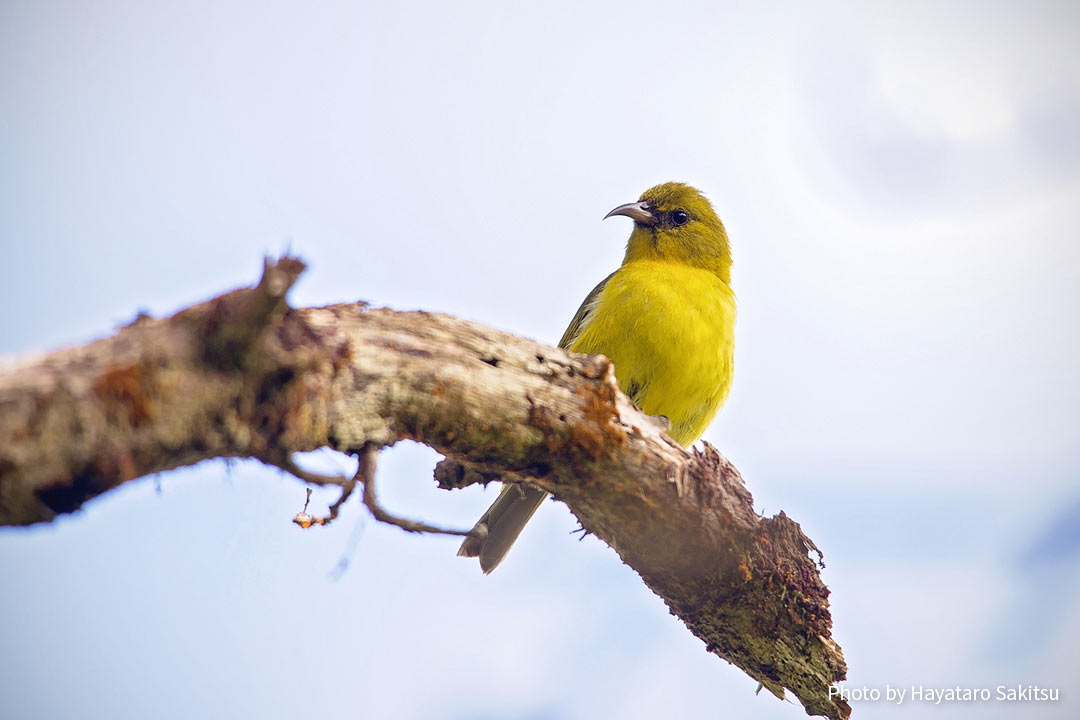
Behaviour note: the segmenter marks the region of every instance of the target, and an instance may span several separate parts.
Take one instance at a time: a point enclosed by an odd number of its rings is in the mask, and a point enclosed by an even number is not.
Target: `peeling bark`
[[[846,702],[829,696],[829,685],[846,677],[842,650],[832,642],[828,592],[809,553],[818,549],[784,513],[761,519],[737,470],[711,446],[688,452],[668,438],[656,420],[640,413],[618,389],[610,362],[602,356],[581,356],[446,315],[367,308],[363,303],[290,310],[283,296],[304,268],[299,259],[285,258],[267,265],[258,286],[234,291],[162,319],[140,318],[111,337],[81,347],[62,350],[0,373],[0,525],[44,523],[131,479],[218,457],[253,457],[281,467],[293,453],[328,447],[353,454],[412,438],[446,455],[435,471],[441,487],[451,488],[494,479],[533,483],[568,505],[586,529],[609,544],[712,652],[738,666],[779,697],[791,689],[809,713],[843,719],[851,714]]]

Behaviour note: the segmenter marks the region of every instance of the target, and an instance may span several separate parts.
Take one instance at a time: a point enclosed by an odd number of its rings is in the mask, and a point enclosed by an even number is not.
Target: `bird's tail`
[[[485,574],[492,572],[503,559],[531,517],[548,496],[547,492],[531,486],[514,483],[506,483],[496,500],[475,525],[471,534],[463,541],[457,556],[478,557],[482,569]]]

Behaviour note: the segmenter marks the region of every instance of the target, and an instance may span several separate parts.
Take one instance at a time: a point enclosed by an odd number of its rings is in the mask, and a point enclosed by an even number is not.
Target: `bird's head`
[[[634,219],[634,227],[628,242],[624,263],[639,260],[655,259],[678,262],[713,271],[727,283],[730,279],[731,254],[728,239],[723,225],[705,196],[693,187],[681,183],[669,182],[655,186],[643,193],[638,202],[625,204],[615,208],[604,217],[622,215]]]

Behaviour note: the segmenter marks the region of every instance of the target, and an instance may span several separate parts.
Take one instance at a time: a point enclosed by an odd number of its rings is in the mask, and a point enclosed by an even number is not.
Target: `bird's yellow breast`
[[[613,361],[620,386],[646,414],[667,416],[671,422],[670,437],[687,447],[700,437],[727,398],[732,379],[735,299],[729,285],[712,272],[680,263],[657,260],[642,260],[626,263],[610,277],[570,349],[575,352],[604,354]]]

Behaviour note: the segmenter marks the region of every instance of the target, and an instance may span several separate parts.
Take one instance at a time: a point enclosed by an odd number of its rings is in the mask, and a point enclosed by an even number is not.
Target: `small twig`
[[[342,489],[341,495],[337,501],[330,506],[329,511],[329,515],[326,519],[327,523],[336,518],[341,506],[348,500],[355,488],[358,478],[355,474],[346,484]]]
[[[367,443],[359,455],[359,464],[356,476],[364,482],[363,501],[376,520],[397,526],[408,532],[441,534],[467,537],[471,531],[464,531],[440,528],[410,520],[399,518],[389,513],[378,505],[374,483],[376,459],[379,447],[373,443]]]
[[[306,483],[322,487],[329,486],[338,486],[344,488],[351,483],[355,484],[355,477],[351,480],[342,475],[326,475],[305,470],[297,465],[289,453],[283,456],[273,455],[265,455],[258,458],[261,462],[278,468],[296,477]]]
[[[577,529],[571,531],[570,534],[582,533],[578,539],[580,541],[584,540],[584,538],[591,534],[587,529],[580,525]]]
[[[339,497],[330,507],[328,515],[321,517],[308,514],[307,510],[313,490],[308,488],[304,507],[302,511],[294,516],[293,522],[305,529],[314,525],[327,525],[337,517],[341,507],[351,495],[354,490],[359,477],[359,470],[351,479],[347,479],[343,476],[332,476],[315,473],[301,469],[289,455],[282,458],[265,457],[260,459],[264,462],[279,468],[310,484],[322,486],[335,485],[343,488]]]

